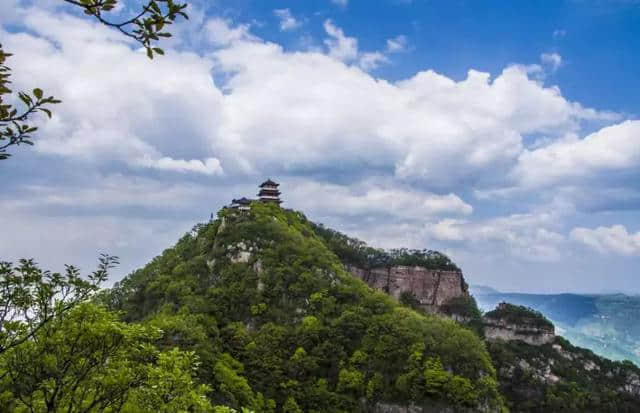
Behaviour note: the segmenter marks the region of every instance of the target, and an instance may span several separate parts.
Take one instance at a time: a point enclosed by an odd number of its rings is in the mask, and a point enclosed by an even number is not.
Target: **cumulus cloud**
[[[516,163],[525,170],[530,154],[523,150],[523,135],[543,132],[551,137],[575,131],[582,120],[601,119],[607,115],[566,100],[556,87],[545,87],[520,66],[508,66],[496,77],[472,70],[459,82],[429,70],[395,83],[374,78],[358,67],[370,69],[386,60],[384,53],[360,53],[356,39],[349,37],[329,20],[325,22],[328,52],[287,52],[279,45],[255,38],[247,25],[233,25],[217,17],[204,23],[215,51],[203,56],[174,50],[151,64],[117,36],[103,38],[103,28],[69,16],[32,12],[24,25],[45,38],[25,33],[6,33],[6,45],[22,52],[14,57],[16,86],[38,84],[65,101],[44,130],[36,150],[97,160],[118,160],[132,165],[213,174],[223,171],[233,174],[272,170],[287,174],[300,171],[388,169],[398,178],[420,180],[441,191],[450,190],[463,181],[473,184],[505,175]]]
[[[279,26],[281,31],[288,31],[296,29],[300,27],[302,23],[294,17],[289,8],[283,9],[275,9],[274,12],[275,16],[280,20]]]
[[[579,227],[573,229],[570,234],[571,239],[581,243],[593,249],[602,253],[610,253],[622,255],[640,255],[640,232],[630,234],[624,225],[614,225],[610,227],[601,226],[594,229]]]
[[[380,51],[366,52],[361,52],[358,47],[358,40],[353,37],[346,36],[343,30],[335,25],[331,20],[326,20],[324,23],[325,32],[331,37],[323,41],[327,47],[329,56],[347,63],[355,62],[359,67],[365,71],[370,71],[376,69],[382,64],[391,62],[385,52]],[[387,49],[386,53],[391,52]]]
[[[311,211],[320,215],[325,215],[339,208],[344,215],[352,216],[383,215],[398,219],[424,220],[434,216],[445,215],[468,215],[472,213],[473,207],[454,194],[439,195],[427,192],[422,192],[409,188],[381,187],[370,182],[355,186],[347,186],[309,181],[289,183],[288,202],[293,203],[303,210]]]
[[[204,161],[200,160],[193,160],[175,159],[168,157],[163,157],[159,159],[153,159],[149,157],[144,157],[137,161],[141,166],[161,170],[181,172],[192,172],[201,173],[207,175],[222,175],[223,171],[219,160],[215,158],[208,158]]]
[[[213,86],[210,72],[214,61],[189,53],[182,53],[175,51],[151,64],[122,37],[100,26],[65,15],[53,15],[34,9],[25,15],[25,27],[37,29],[42,37],[20,33],[3,35],[3,44],[10,50],[20,50],[11,60],[14,84],[24,90],[35,84],[65,102],[54,109],[54,116],[41,131],[35,151],[57,154],[99,163],[120,162],[133,166],[143,166],[166,170],[191,171],[208,174],[221,172],[221,166],[212,152],[209,137],[217,128],[222,102],[222,92]]]
[[[359,65],[363,70],[368,71],[372,70],[380,66],[381,64],[389,62],[389,59],[383,54],[379,52],[369,52],[361,55],[359,59]]]
[[[556,261],[563,258],[562,247],[566,238],[560,233],[547,228],[551,225],[555,225],[556,218],[553,214],[545,213],[513,214],[508,216],[476,221],[453,219],[448,218],[426,226],[426,232],[432,239],[448,242],[462,242],[487,248],[488,244],[495,244],[489,250],[498,251],[506,249],[515,255],[526,260],[535,261]],[[499,247],[495,248],[496,243]]]
[[[533,206],[521,206],[515,215],[505,201],[543,185],[584,185],[585,180],[609,171],[634,170],[640,163],[638,121],[621,122],[584,137],[583,123],[596,121],[610,124],[619,120],[612,114],[585,107],[564,97],[558,87],[545,85],[539,77],[540,66],[512,65],[493,75],[471,69],[460,81],[426,69],[400,81],[388,81],[366,73],[389,59],[406,41],[396,37],[379,51],[361,52],[356,38],[348,36],[330,20],[324,23],[328,37],[325,50],[291,51],[251,34],[251,26],[215,17],[203,22],[205,47],[196,53],[182,49],[183,43],[169,43],[166,56],[151,62],[121,35],[84,19],[35,9],[24,15],[25,31],[1,32],[7,50],[21,50],[11,59],[16,89],[27,89],[35,84],[65,101],[39,132],[36,155],[75,162],[85,168],[126,171],[125,183],[141,175],[156,175],[186,183],[195,180],[218,183],[223,172],[227,182],[254,182],[268,174],[290,183],[285,198],[286,204],[341,223],[342,228],[388,246],[430,247],[434,245],[483,248],[529,260],[554,260],[562,256],[568,227],[541,213],[527,213]],[[167,203],[160,198],[143,206],[141,196],[126,204],[133,191],[124,190],[118,198],[116,186],[107,191],[124,208],[152,208]],[[49,192],[47,205],[79,205],[97,195],[60,191],[64,197]],[[229,184],[222,201],[202,202],[199,194],[185,198],[193,205],[214,209],[243,192]],[[2,220],[30,220],[16,208]],[[480,207],[470,203],[469,193],[485,204]],[[545,137],[531,146],[529,136]],[[146,232],[131,234],[136,243]],[[498,198],[499,208],[486,204]],[[105,224],[98,219],[84,224]]]
[[[213,18],[208,20],[205,27],[205,31],[208,36],[208,40],[215,45],[222,46],[227,46],[234,42],[242,40],[250,40],[254,41],[258,39],[250,33],[250,24],[240,24],[233,27],[230,21],[220,18]]]
[[[420,72],[411,78],[395,83],[380,80],[341,62],[346,56],[358,56],[355,48],[336,47],[343,51],[327,55],[315,53],[288,53],[276,44],[245,42],[216,53],[220,70],[234,73],[225,86],[229,92],[225,100],[226,119],[222,122],[221,147],[241,157],[240,163],[257,170],[284,164],[287,170],[316,170],[328,167],[353,169],[365,166],[391,168],[398,177],[420,179],[444,186],[453,185],[465,178],[475,181],[483,178],[483,171],[495,175],[497,170],[507,168],[516,162],[523,149],[523,135],[531,133],[557,133],[573,130],[582,119],[600,119],[601,113],[566,100],[557,88],[546,87],[531,79],[522,67],[510,66],[492,80],[488,73],[470,71],[466,79],[458,82],[431,71]]]
[[[330,37],[324,41],[328,49],[329,55],[334,58],[339,60],[348,62],[356,59],[358,55],[358,42],[356,38],[347,36],[344,33],[342,29],[333,24],[332,20],[326,20],[324,23],[324,28],[326,32]]]
[[[74,186],[67,186],[64,182],[52,183],[45,185],[28,185],[24,187],[20,201],[5,200],[5,204],[9,206],[5,212],[10,213],[10,204],[22,210],[33,210],[42,209],[50,211],[56,207],[83,209],[89,211],[93,208],[103,209],[107,208],[138,207],[148,210],[159,206],[163,208],[175,210],[192,207],[194,203],[203,202],[211,192],[210,187],[186,182],[175,183],[137,176],[133,177],[118,173],[108,175],[89,177],[94,179],[89,186],[86,181],[75,182]]]
[[[544,147],[530,151],[526,149],[519,157],[519,162],[513,173],[520,183],[527,186],[534,186],[557,183],[570,182],[590,177],[602,172],[628,169],[640,165],[640,121],[627,120],[621,123],[601,129],[580,140],[575,134],[567,135],[564,139],[558,140]]]
[[[540,55],[540,59],[542,63],[550,67],[552,71],[555,71],[561,67],[563,62],[561,57],[558,53],[552,52],[554,53],[543,53]]]

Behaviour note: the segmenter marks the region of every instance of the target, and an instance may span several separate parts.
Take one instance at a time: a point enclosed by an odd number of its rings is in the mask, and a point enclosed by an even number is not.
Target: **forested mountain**
[[[327,412],[384,411],[385,406],[425,406],[432,409],[449,407],[457,411],[501,411],[504,406],[491,360],[480,338],[452,321],[436,316],[419,313],[403,306],[383,293],[375,291],[350,275],[313,226],[301,213],[255,202],[250,211],[222,210],[217,220],[197,227],[145,267],[133,273],[116,286],[107,297],[110,308],[123,312],[125,319],[131,322],[147,322],[159,326],[165,333],[164,344],[194,350],[202,357],[199,378],[214,389],[210,396],[217,403],[263,411],[308,412]]]
[[[338,232],[313,224],[302,213],[255,201],[245,210],[223,208],[212,221],[199,225],[156,258],[115,285],[55,316],[0,355],[0,409],[8,411],[129,412],[371,412],[375,413],[456,412],[640,411],[640,370],[631,363],[611,362],[555,336],[553,325],[539,313],[524,307],[503,304],[483,318],[456,264],[436,251],[378,250]],[[355,264],[361,269],[388,268],[387,275],[400,274],[438,278],[440,273],[455,274],[455,297],[426,307],[407,290],[395,298],[366,284],[347,269]],[[2,267],[5,274],[38,273],[25,262],[26,269]],[[72,270],[71,283],[82,285]],[[398,288],[413,288],[413,284],[396,284]]]

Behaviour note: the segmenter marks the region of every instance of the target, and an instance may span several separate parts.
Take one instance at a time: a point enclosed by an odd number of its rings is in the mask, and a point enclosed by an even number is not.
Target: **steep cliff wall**
[[[554,342],[555,336],[555,330],[554,325],[541,314],[529,308],[502,302],[494,310],[485,314],[483,318],[485,337],[489,340],[494,340],[498,339],[508,341],[519,340],[529,344],[538,346]]]
[[[491,340],[499,339],[507,341],[515,340],[519,340],[532,345],[542,345],[551,343],[555,340],[554,328],[528,326],[526,325],[510,323],[503,320],[491,320],[485,319],[485,335],[486,339]]]
[[[398,299],[406,292],[412,294],[423,309],[435,313],[442,304],[453,298],[464,296],[468,296],[468,288],[462,273],[458,271],[431,270],[423,267],[396,266],[384,268],[376,268],[367,270],[352,266],[347,266],[348,270],[355,276],[363,280],[372,287],[385,292]]]

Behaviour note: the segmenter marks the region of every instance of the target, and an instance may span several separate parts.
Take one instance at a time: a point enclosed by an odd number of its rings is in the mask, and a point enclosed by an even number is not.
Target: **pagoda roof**
[[[279,186],[279,184],[275,182],[270,179],[269,179],[261,184],[260,183],[260,187],[269,186]]]
[[[280,194],[281,192],[277,189],[270,189],[262,188],[261,190],[260,188],[259,194]]]

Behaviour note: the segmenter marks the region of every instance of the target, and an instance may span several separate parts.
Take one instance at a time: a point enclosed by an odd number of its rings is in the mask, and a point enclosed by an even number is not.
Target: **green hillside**
[[[210,396],[215,403],[263,411],[294,412],[346,412],[373,411],[377,403],[423,406],[434,409],[445,407],[458,411],[502,411],[504,403],[499,393],[495,370],[484,344],[475,334],[451,321],[413,311],[380,292],[376,292],[346,272],[341,261],[328,247],[325,239],[317,235],[317,229],[300,213],[254,202],[249,213],[223,209],[214,221],[197,227],[160,256],[116,285],[104,299],[110,308],[120,311],[128,322],[145,321],[163,330],[162,345],[194,350],[200,357],[199,379],[213,388]]]

